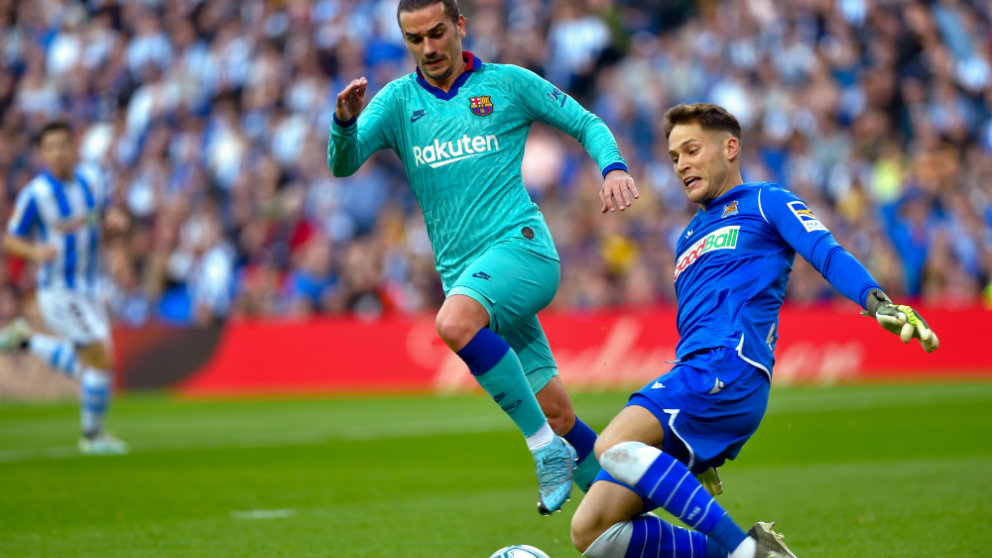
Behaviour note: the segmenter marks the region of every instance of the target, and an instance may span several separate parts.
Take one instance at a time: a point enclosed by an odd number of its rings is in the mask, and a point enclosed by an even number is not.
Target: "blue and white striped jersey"
[[[38,267],[37,284],[39,289],[68,289],[96,296],[98,274],[101,216],[108,203],[109,195],[108,183],[95,168],[81,166],[76,169],[73,180],[62,182],[46,171],[34,178],[18,194],[13,211],[7,226],[7,233],[35,242],[39,242],[55,247],[56,256]]]

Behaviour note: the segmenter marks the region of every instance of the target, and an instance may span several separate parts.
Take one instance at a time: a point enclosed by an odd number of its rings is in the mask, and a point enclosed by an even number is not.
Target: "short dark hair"
[[[44,125],[37,135],[37,142],[40,146],[46,135],[51,133],[64,132],[72,136],[72,128],[66,121],[60,120],[52,121]]]
[[[457,23],[460,16],[461,15],[457,0],[400,0],[397,9],[397,21],[399,21],[399,15],[403,12],[410,12],[422,9],[433,5],[439,3],[443,5],[445,13],[449,16],[454,23]]]
[[[709,103],[695,103],[693,104],[681,104],[671,108],[664,114],[664,129],[666,141],[676,125],[688,123],[697,123],[706,131],[726,131],[740,141],[742,134],[740,123],[731,113],[721,106]]]

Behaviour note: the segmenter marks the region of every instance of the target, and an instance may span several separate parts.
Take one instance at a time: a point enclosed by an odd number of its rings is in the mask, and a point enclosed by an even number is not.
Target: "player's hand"
[[[639,194],[633,179],[625,170],[617,169],[607,173],[602,187],[599,192],[599,196],[603,204],[600,213],[615,212],[618,208],[621,212],[631,205],[633,199],[639,199]]]
[[[917,312],[907,305],[896,305],[882,292],[878,290],[872,290],[868,297],[868,311],[864,311],[861,315],[874,317],[883,328],[892,333],[900,336],[903,343],[909,343],[913,338],[917,338],[926,352],[931,353],[939,347],[939,341],[936,334],[929,327],[925,320]]]
[[[123,211],[117,208],[112,208],[108,210],[104,219],[104,224],[108,232],[121,232],[126,231],[130,224],[129,216]]]
[[[37,263],[44,263],[53,259],[56,255],[56,247],[46,244],[35,246],[34,255],[34,261]]]
[[[369,81],[364,77],[361,77],[352,81],[337,95],[336,108],[336,115],[339,121],[346,122],[358,116],[364,106],[366,89]]]

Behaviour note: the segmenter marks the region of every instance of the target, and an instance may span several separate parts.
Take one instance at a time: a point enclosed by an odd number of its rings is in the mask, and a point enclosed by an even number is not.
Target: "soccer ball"
[[[512,545],[503,548],[492,554],[489,558],[550,558],[547,554],[538,548],[528,545]]]

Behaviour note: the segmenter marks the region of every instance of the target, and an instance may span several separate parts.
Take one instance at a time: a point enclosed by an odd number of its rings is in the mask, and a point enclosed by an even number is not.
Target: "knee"
[[[435,321],[435,328],[442,340],[453,350],[457,351],[465,347],[472,339],[481,328],[478,324],[456,312],[439,312]]]
[[[594,446],[594,453],[597,459],[601,461],[604,454],[609,450],[620,443],[621,441],[611,438],[607,433],[603,433],[606,435],[600,435],[597,439]]]
[[[631,441],[626,441],[614,445],[602,453],[599,457],[600,464],[614,478],[629,485],[635,485],[641,478],[662,452],[658,449],[641,442]]]
[[[110,349],[103,343],[96,343],[94,344],[77,348],[77,357],[82,364],[100,370],[110,370],[113,363]]]
[[[592,511],[580,507],[572,518],[570,529],[571,538],[573,546],[581,553],[585,553],[590,546],[609,526],[603,524],[603,518]]]
[[[602,454],[609,449],[609,440],[605,440],[602,436],[598,437],[594,445],[594,454],[599,461],[602,457]]]

